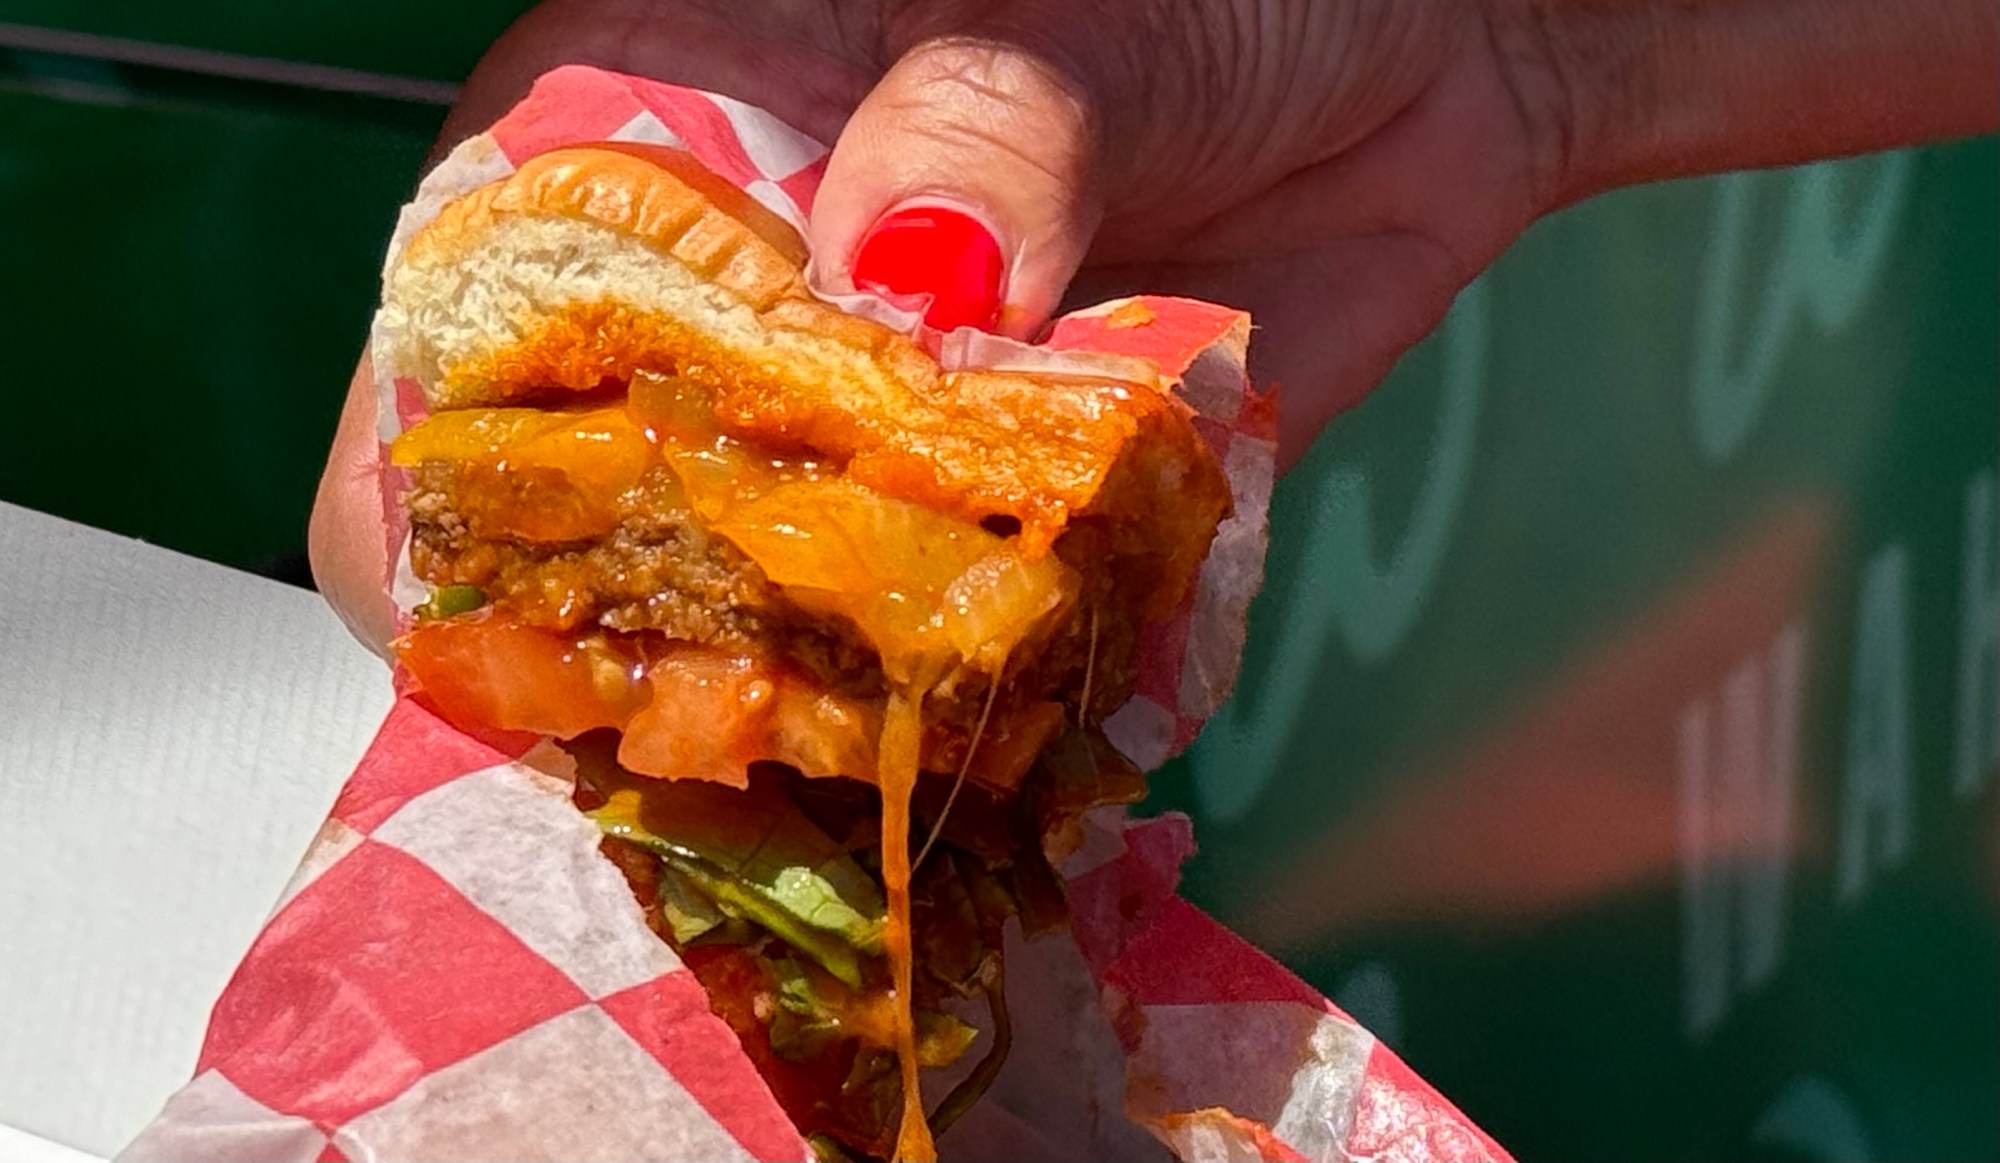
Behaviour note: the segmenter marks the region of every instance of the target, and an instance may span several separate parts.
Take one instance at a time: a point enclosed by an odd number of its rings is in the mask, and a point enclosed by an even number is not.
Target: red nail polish
[[[857,287],[876,293],[933,295],[925,322],[943,331],[966,325],[990,330],[997,320],[1001,304],[1001,284],[1004,266],[999,244],[986,227],[970,215],[949,208],[917,206],[900,209],[881,218],[863,240],[853,260],[852,276]]]

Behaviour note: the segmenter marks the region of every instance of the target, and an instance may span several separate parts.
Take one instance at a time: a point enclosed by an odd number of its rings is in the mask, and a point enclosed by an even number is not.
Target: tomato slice
[[[618,761],[635,773],[661,778],[700,778],[745,787],[749,764],[761,760],[785,763],[808,775],[873,779],[880,705],[831,692],[781,664],[688,644],[604,633],[567,634],[513,623],[489,613],[420,625],[394,644],[399,660],[439,711],[459,724],[571,738],[599,727],[624,731]]]
[[[622,726],[644,702],[647,694],[637,655],[601,633],[573,636],[512,624],[490,615],[421,625],[394,644],[398,659],[440,711],[454,721],[507,730],[526,731],[568,739],[593,729]]]
[[[626,733],[618,754],[620,764],[633,772],[665,778],[701,778],[737,787],[748,787],[747,764],[758,756],[754,752],[775,695],[776,682],[748,659],[692,650],[675,652],[647,669],[651,698],[626,725]]]
[[[739,787],[747,786],[747,766],[759,760],[785,763],[810,776],[872,777],[881,711],[863,702],[829,692],[783,666],[684,644],[672,644],[649,659],[646,672],[652,695],[626,726],[618,761],[632,772],[663,778],[702,778]]]

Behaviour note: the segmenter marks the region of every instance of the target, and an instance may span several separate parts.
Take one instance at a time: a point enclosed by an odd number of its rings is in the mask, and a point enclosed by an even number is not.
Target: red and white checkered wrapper
[[[120,1156],[121,1160],[806,1159],[810,1153],[676,954],[647,928],[620,872],[598,853],[598,829],[571,806],[567,757],[534,737],[461,732],[406,696],[397,703],[214,1011],[195,1077]],[[1075,940],[1009,941],[1008,994],[1017,1032],[1006,1070],[939,1145],[946,1159],[1163,1159],[1163,1145],[1184,1159],[1508,1159],[1506,1153],[1366,1031],[1290,973],[1175,895],[1179,864],[1194,848],[1185,818],[1130,822],[1107,810],[1091,817],[1084,844],[1067,862]],[[895,307],[841,301],[915,333],[947,364],[1113,372],[1141,356],[1172,379],[1226,468],[1237,503],[1184,610],[1143,637],[1137,694],[1106,723],[1115,743],[1149,768],[1183,747],[1226,695],[1240,656],[1246,610],[1261,578],[1273,454],[1274,406],[1251,388],[1242,364],[1249,320],[1237,311],[1188,300],[1145,298],[1143,311],[1109,304],[1067,316],[1034,348],[968,332],[932,335]],[[761,111],[725,97],[576,66],[549,73],[503,121],[457,148],[404,211],[390,255],[444,203],[550,148],[608,139],[679,145],[802,229],[827,150]],[[406,610],[423,592],[409,571],[398,474],[384,470],[393,588]],[[384,443],[424,415],[420,393],[382,371]]]

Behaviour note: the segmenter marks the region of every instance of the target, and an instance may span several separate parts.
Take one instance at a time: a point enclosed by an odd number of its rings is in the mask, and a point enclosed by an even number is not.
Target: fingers
[[[387,533],[381,506],[378,477],[380,444],[376,431],[376,398],[368,359],[364,356],[353,377],[315,500],[309,531],[309,555],[316,586],[353,634],[372,651],[384,655],[393,632],[395,613],[387,591],[386,560]]]
[[[811,238],[828,286],[934,296],[929,318],[937,326],[973,325],[1027,337],[1049,317],[1086,252],[1102,212],[1094,110],[1081,88],[1051,65],[1012,43],[948,38],[922,44],[901,58],[860,105],[840,135],[813,211]]]

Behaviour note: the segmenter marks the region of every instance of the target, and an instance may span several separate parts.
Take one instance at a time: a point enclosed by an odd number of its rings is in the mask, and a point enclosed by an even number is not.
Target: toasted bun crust
[[[489,185],[443,207],[436,220],[413,238],[403,262],[415,266],[455,263],[475,248],[501,217],[509,215],[573,219],[601,225],[661,252],[759,311],[781,299],[806,297],[801,271],[807,257],[805,245],[790,226],[749,195],[719,179],[683,151],[654,146],[620,143],[582,149],[558,150],[529,159],[510,178]]]
[[[391,366],[418,381],[434,409],[505,404],[556,386],[584,391],[643,366],[657,371],[702,355],[778,377],[838,371],[880,393],[925,387],[939,372],[920,350],[888,329],[849,317],[812,297],[803,280],[806,247],[788,225],[746,194],[716,177],[682,150],[621,144],[556,150],[530,159],[511,175],[449,203],[415,237],[386,275],[383,314]],[[593,379],[548,374],[568,352],[588,340]],[[796,334],[788,344],[771,333],[778,326]]]
[[[802,272],[807,250],[788,224],[678,150],[624,145],[563,149],[532,158],[511,175],[448,204],[387,270],[375,357],[379,366],[418,382],[433,410],[539,402],[621,381],[640,369],[680,375],[711,386],[724,428],[772,446],[806,447],[847,460],[849,474],[883,491],[977,520],[1002,514],[1020,520],[1026,544],[1046,547],[1074,517],[1100,514],[1147,543],[1167,574],[1190,577],[1229,501],[1226,481],[1177,400],[1155,386],[996,372],[945,373],[921,348],[889,328],[848,315],[809,293]]]

